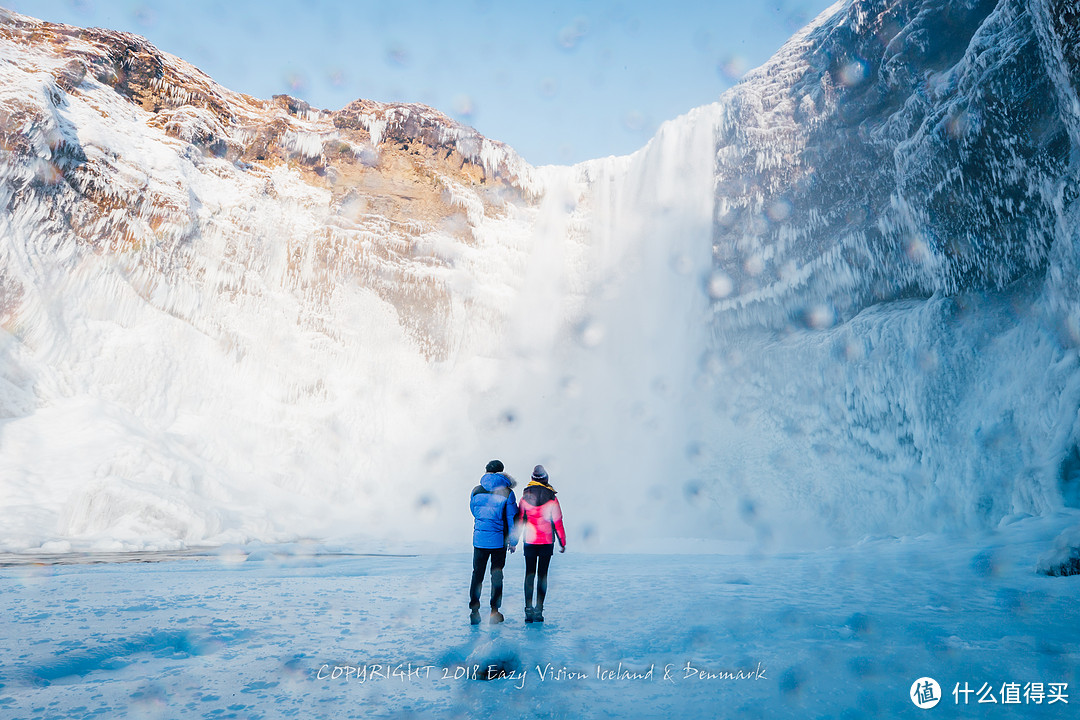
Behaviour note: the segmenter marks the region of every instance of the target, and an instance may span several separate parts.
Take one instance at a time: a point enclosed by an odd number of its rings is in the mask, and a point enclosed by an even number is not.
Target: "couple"
[[[473,626],[480,623],[480,596],[488,559],[491,563],[491,623],[501,623],[505,617],[499,612],[502,596],[503,571],[507,551],[514,552],[519,538],[524,532],[525,578],[525,623],[543,622],[543,608],[547,585],[547,575],[556,535],[560,544],[560,552],[565,552],[566,541],[561,509],[544,467],[540,464],[534,468],[530,482],[523,491],[520,506],[516,501],[513,490],[515,482],[505,471],[501,461],[493,460],[488,463],[480,484],[472,492],[470,506],[474,517],[473,552],[473,568],[470,592],[470,619]],[[532,605],[535,581],[536,605]]]

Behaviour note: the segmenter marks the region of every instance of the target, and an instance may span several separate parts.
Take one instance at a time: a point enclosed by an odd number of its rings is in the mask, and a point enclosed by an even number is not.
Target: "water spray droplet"
[[[919,235],[909,235],[905,241],[904,246],[905,253],[909,260],[920,264],[928,262],[931,256],[930,251],[923,237]]]
[[[399,67],[405,67],[409,65],[410,61],[410,54],[407,48],[400,44],[396,43],[386,49],[386,59],[389,64]]]
[[[692,505],[698,505],[708,500],[704,485],[698,480],[690,480],[685,483],[684,488],[684,495],[687,502]]]
[[[868,75],[868,69],[866,64],[860,60],[855,60],[848,63],[841,68],[839,74],[839,79],[841,84],[846,87],[854,87],[864,82]]]
[[[759,255],[755,254],[747,258],[744,263],[744,271],[749,275],[753,277],[758,275],[764,270],[764,259]]]
[[[917,360],[918,366],[922,372],[927,374],[935,372],[939,366],[939,357],[937,351],[932,350],[924,350],[918,353]]]
[[[632,132],[636,132],[642,130],[646,124],[646,119],[644,114],[637,110],[631,110],[624,115],[623,124],[626,129]]]
[[[777,199],[771,203],[765,211],[770,220],[778,223],[783,222],[790,217],[792,210],[792,206],[790,202],[784,199]]]
[[[709,278],[707,284],[707,293],[711,299],[716,300],[728,297],[732,292],[734,288],[733,283],[730,277],[721,271],[715,271]]]
[[[817,305],[810,308],[806,314],[806,322],[808,326],[814,329],[825,329],[831,327],[835,322],[835,314],[832,308],[826,305]]]
[[[590,348],[596,347],[603,341],[605,333],[604,328],[600,323],[592,319],[588,319],[579,325],[577,334],[579,342],[584,346]]]
[[[693,261],[688,255],[679,253],[672,258],[672,267],[674,271],[680,275],[688,275],[693,269]]]
[[[415,504],[415,511],[416,517],[422,521],[429,522],[435,520],[439,514],[438,503],[434,497],[425,494],[418,497]]]
[[[737,81],[745,74],[747,67],[747,63],[745,59],[737,55],[728,55],[719,62],[717,66],[718,74],[724,79],[733,82]]]
[[[463,94],[456,97],[454,103],[454,110],[456,115],[460,118],[466,120],[471,120],[475,114],[476,110],[475,104],[471,96]]]
[[[579,17],[573,23],[562,28],[558,35],[558,42],[561,47],[566,50],[572,50],[576,48],[583,37],[587,34],[589,26],[587,18]]]

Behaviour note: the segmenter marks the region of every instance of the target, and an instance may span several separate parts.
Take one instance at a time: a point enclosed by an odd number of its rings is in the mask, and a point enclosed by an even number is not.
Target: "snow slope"
[[[352,538],[356,543],[457,542],[469,531],[462,502],[487,458],[500,456],[519,477],[543,461],[564,501],[573,543],[601,549],[658,537],[820,541],[876,534],[984,528],[1016,514],[1041,514],[1080,503],[1076,184],[1080,154],[1076,13],[1068,2],[853,1],[829,9],[719,102],[670,121],[642,151],[567,168],[529,168],[516,155],[425,108],[357,102],[335,113],[239,96],[133,36],[44,25],[9,13],[2,16],[0,194],[0,546],[10,549],[149,548],[303,537]]]

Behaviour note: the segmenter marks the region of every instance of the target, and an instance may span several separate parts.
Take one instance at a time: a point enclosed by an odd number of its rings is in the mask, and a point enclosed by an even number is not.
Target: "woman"
[[[546,469],[541,465],[537,465],[532,473],[531,480],[522,493],[511,539],[511,553],[516,546],[518,538],[523,533],[526,572],[524,588],[525,598],[525,623],[543,622],[543,607],[546,594],[548,569],[552,557],[555,538],[559,540],[561,552],[565,552],[566,542],[561,507],[555,496],[556,492],[550,485]],[[534,581],[536,593],[536,605],[533,605]]]

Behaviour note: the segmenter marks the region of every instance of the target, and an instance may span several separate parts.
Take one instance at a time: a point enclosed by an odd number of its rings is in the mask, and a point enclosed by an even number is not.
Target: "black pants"
[[[480,606],[480,598],[485,572],[489,557],[491,561],[491,595],[490,608],[495,609],[500,608],[503,589],[503,573],[506,557],[506,548],[491,549],[474,547],[473,564],[470,592],[470,609],[477,610]]]
[[[536,608],[543,608],[547,587],[547,579],[548,571],[553,552],[553,544],[524,544],[525,572],[524,590],[526,607],[533,607],[534,580],[536,592]]]

